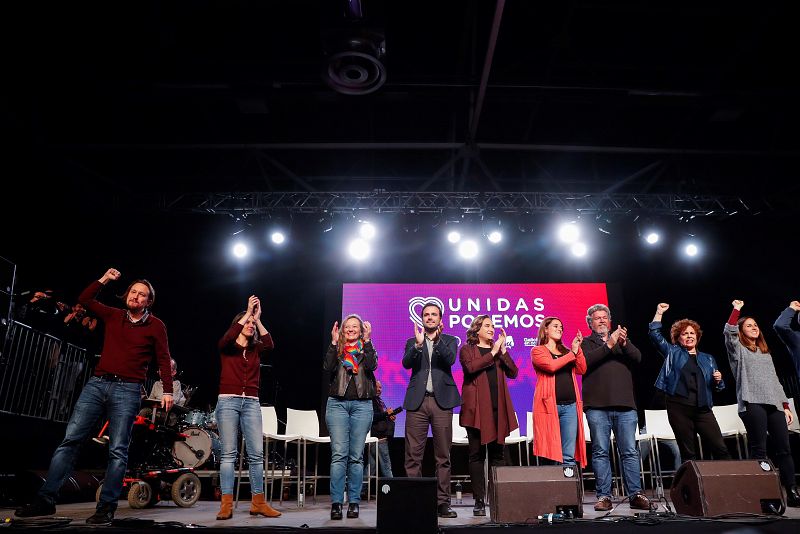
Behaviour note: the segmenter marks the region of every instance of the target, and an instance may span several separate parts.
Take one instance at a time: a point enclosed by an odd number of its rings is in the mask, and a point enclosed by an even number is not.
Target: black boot
[[[800,507],[800,491],[796,485],[787,489],[787,506],[792,507]]]
[[[358,518],[359,516],[359,503],[355,503],[351,502],[348,506],[347,514],[347,518]]]
[[[485,503],[483,499],[477,498],[474,505],[473,512],[473,516],[486,516]]]
[[[35,517],[55,514],[56,510],[55,506],[50,502],[37,496],[33,503],[16,508],[15,515],[18,517]]]
[[[93,515],[86,519],[86,523],[92,525],[109,525],[113,522],[115,510],[113,506],[106,504],[99,504],[96,509],[96,511]]]
[[[331,520],[340,520],[343,518],[342,507],[342,503],[332,503],[331,514]]]

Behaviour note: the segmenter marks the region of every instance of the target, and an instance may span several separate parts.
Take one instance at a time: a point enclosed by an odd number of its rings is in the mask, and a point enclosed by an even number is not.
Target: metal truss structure
[[[190,213],[222,214],[236,217],[280,212],[301,213],[349,213],[366,211],[380,213],[433,213],[456,212],[467,214],[490,212],[538,214],[553,213],[569,213],[623,215],[621,214],[687,217],[700,216],[730,216],[738,213],[754,215],[773,210],[765,199],[745,199],[734,196],[675,194],[574,193],[552,192],[394,192],[377,190],[360,192],[238,192],[192,193],[160,197],[158,208],[165,211]]]

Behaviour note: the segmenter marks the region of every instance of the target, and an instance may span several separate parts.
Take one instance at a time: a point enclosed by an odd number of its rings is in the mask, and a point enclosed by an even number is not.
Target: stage
[[[106,530],[157,530],[186,528],[253,529],[284,531],[299,529],[344,532],[349,531],[376,532],[376,501],[362,502],[359,519],[329,520],[330,502],[328,496],[320,496],[315,504],[308,502],[301,509],[293,502],[285,502],[283,506],[273,503],[283,514],[280,518],[271,518],[249,516],[249,500],[241,500],[232,519],[218,522],[215,518],[220,502],[206,500],[200,501],[190,508],[181,508],[170,502],[163,502],[150,509],[132,509],[121,499],[112,527],[103,527]],[[594,512],[594,495],[588,492],[584,499],[584,515],[582,519],[551,524],[540,524],[535,518],[528,524],[495,524],[488,518],[472,517],[472,500],[468,495],[463,504],[453,506],[459,516],[453,519],[439,519],[439,529],[451,533],[491,529],[502,529],[507,532],[538,527],[573,532],[601,528],[610,533],[634,529],[643,526],[654,528],[660,533],[694,531],[754,533],[759,532],[792,533],[800,531],[800,508],[789,508],[783,516],[747,516],[721,519],[695,518],[667,515],[663,500],[659,503],[657,512],[650,515],[630,508],[626,502],[614,500],[615,508],[610,512]],[[3,518],[12,518],[11,522],[3,525],[11,529],[40,529],[95,530],[100,527],[89,527],[83,521],[94,512],[95,502],[58,505],[57,516],[33,519],[13,519],[13,509],[2,508]]]

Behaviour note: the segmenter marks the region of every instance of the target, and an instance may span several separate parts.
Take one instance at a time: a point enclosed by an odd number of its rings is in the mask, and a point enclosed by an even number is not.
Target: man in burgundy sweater
[[[100,360],[78,399],[67,427],[64,439],[53,455],[47,477],[34,502],[15,510],[18,517],[30,517],[54,514],[58,491],[71,472],[81,444],[90,434],[97,421],[102,417],[109,420],[108,434],[110,438],[109,460],[101,494],[95,513],[85,521],[89,524],[101,525],[112,523],[127,466],[128,450],[133,423],[140,406],[141,385],[144,381],[148,365],[153,356],[157,358],[163,382],[162,408],[169,410],[173,404],[170,358],[165,324],[149,312],[155,297],[154,287],[146,280],[135,280],[123,296],[126,305],[125,309],[106,306],[97,300],[98,294],[108,281],[117,281],[121,276],[118,270],[111,268],[98,280],[92,283],[80,295],[79,302],[102,321],[105,329],[104,344]]]

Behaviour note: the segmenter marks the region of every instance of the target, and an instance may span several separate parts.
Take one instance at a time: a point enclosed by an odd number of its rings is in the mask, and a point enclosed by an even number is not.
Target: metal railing
[[[27,325],[11,320],[0,357],[0,412],[33,417],[60,422],[67,422],[73,407],[82,388],[88,379],[95,362],[85,349],[34,329]]]

